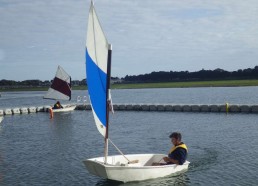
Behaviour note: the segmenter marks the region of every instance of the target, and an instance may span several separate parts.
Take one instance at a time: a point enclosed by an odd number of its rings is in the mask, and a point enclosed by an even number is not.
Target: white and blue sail
[[[109,48],[111,48],[108,42],[102,29],[93,4],[91,1],[91,8],[90,6],[88,25],[86,44],[86,67],[87,81],[88,91],[95,122],[97,127],[99,131],[103,136],[107,138],[108,116],[108,94],[110,74],[110,67],[107,66],[110,65],[109,56]]]

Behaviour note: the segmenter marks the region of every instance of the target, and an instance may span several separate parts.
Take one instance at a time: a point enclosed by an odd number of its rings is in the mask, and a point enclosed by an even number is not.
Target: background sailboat
[[[109,122],[109,111],[112,106],[110,93],[111,61],[111,46],[108,42],[102,29],[93,4],[92,1],[89,13],[86,47],[86,68],[88,91],[95,123],[99,132],[103,135],[105,143],[104,148],[104,156],[85,160],[84,163],[89,172],[98,176],[109,179],[123,182],[138,181],[162,177],[188,169],[189,162],[188,161],[181,165],[174,165],[176,164],[161,166],[152,166],[152,162],[162,162],[165,155],[163,154],[140,154],[124,155],[110,139],[108,134]],[[111,142],[121,155],[108,156],[108,142]]]
[[[61,66],[58,66],[58,68],[56,72],[55,78],[54,78],[50,87],[48,90],[48,91],[44,96],[43,98],[45,99],[62,100],[71,100],[71,76],[67,73],[64,70]],[[74,110],[76,106],[74,104],[73,106],[67,105],[63,105],[64,108],[58,109],[54,109],[53,112],[58,112],[69,111]]]

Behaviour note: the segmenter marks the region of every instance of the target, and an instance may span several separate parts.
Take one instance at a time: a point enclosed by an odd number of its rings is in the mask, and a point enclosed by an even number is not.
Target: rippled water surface
[[[105,180],[89,174],[81,161],[85,159],[103,155],[103,141],[94,124],[92,113],[88,111],[75,111],[68,113],[56,113],[53,119],[49,119],[49,113],[40,113],[6,116],[0,126],[0,185],[109,185],[191,185],[258,185],[258,179],[258,114],[193,113],[173,112],[153,112],[117,111],[110,119],[110,138],[125,154],[140,153],[167,153],[171,145],[168,135],[174,131],[181,131],[183,135],[183,141],[188,145],[190,166],[188,171],[179,175],[141,182],[123,183]],[[152,94],[145,93],[151,103],[165,103],[166,99],[173,103],[173,96],[177,97],[176,102],[184,100],[189,104],[191,100],[196,104],[198,100],[197,92],[204,94],[204,90],[193,89],[192,96],[187,97],[184,92],[190,93],[192,89],[177,89],[183,93],[174,93],[173,89],[162,89],[160,93],[157,89]],[[42,105],[41,92],[35,93],[24,93],[20,97],[13,93],[15,98],[1,100],[0,108],[4,106],[12,108],[14,104],[33,105]],[[144,90],[129,90],[131,97],[123,90],[113,92],[113,102],[142,102],[149,103],[143,94]],[[250,99],[233,92],[233,96],[227,95],[230,101],[236,100],[240,103],[251,103]],[[76,101],[78,95],[83,96],[83,92],[77,91],[72,101]],[[116,150],[110,146],[110,154],[117,154]],[[224,103],[222,94],[217,102]],[[253,94],[246,90],[242,90],[238,92]],[[207,103],[208,99],[203,98],[202,103]],[[143,99],[134,98],[136,94]],[[219,90],[215,89],[216,95]],[[164,91],[168,91],[167,95]],[[51,102],[42,104],[50,104]]]

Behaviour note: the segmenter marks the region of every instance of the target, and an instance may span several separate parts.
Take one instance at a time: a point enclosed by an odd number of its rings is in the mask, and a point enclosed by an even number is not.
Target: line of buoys
[[[12,108],[0,109],[0,116],[5,115],[23,114],[33,113],[42,112],[48,112],[49,108],[53,108],[50,106],[42,106],[38,107],[27,107],[29,108],[25,107],[19,108],[15,107],[17,108]]]
[[[227,113],[258,113],[258,105],[229,105],[229,103],[225,103],[227,104],[220,104],[204,105],[206,104],[201,105],[193,104],[194,105],[188,104],[114,104],[112,108],[116,111],[160,111],[181,112],[211,112],[220,113],[218,112]],[[88,104],[84,105],[77,105],[76,109],[79,110],[91,110],[91,106]]]
[[[204,112],[227,113],[258,113],[258,105],[241,105],[225,103],[226,104],[215,104],[209,105],[201,104],[203,105],[193,104],[194,105],[188,104],[114,104],[112,108],[116,111],[155,111],[182,112]],[[30,113],[45,112],[49,112],[50,114],[50,118],[53,118],[53,111],[52,109],[52,114],[51,116],[51,111],[52,107],[50,106],[42,106],[38,107],[33,107],[25,108],[27,107],[18,108],[14,108],[12,109],[8,108],[1,110],[0,108],[0,116],[2,115],[25,114]],[[82,104],[76,106],[76,110],[91,110],[91,105],[89,104]]]

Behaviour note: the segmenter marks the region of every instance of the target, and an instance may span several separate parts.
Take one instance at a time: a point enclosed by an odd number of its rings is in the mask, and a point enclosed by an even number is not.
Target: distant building
[[[124,81],[122,79],[118,78],[111,78],[110,83],[111,84],[122,83]]]

